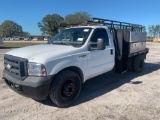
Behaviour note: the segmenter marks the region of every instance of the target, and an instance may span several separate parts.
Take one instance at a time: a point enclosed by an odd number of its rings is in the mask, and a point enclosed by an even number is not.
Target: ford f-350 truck
[[[62,25],[63,27],[65,26],[66,28],[53,37],[47,44],[38,45],[15,49],[6,53],[4,56],[4,65],[3,78],[6,83],[10,88],[18,93],[31,98],[38,100],[42,100],[48,98],[55,104],[60,107],[64,107],[68,106],[74,102],[80,94],[81,88],[82,83],[89,79],[112,70],[117,73],[123,73],[129,70],[135,72],[140,72],[143,70],[144,62],[146,55],[149,51],[146,47],[146,32],[143,32],[143,26],[141,25],[134,24],[110,20],[95,18],[93,18],[93,21],[88,21],[82,24],[78,24]]]

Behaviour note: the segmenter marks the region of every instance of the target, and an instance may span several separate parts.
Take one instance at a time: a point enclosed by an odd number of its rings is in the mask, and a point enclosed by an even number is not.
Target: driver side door
[[[113,49],[111,45],[110,44],[110,43],[106,29],[102,28],[98,28],[97,30],[96,28],[90,40],[92,42],[97,42],[98,38],[102,38],[104,41],[105,39],[106,47],[104,50],[98,50],[94,49],[90,51],[89,50],[88,59],[88,66],[89,78],[91,78],[95,76],[99,75],[111,70],[113,65],[112,64],[114,60]],[[95,48],[98,46],[95,44],[91,46],[93,47],[91,48]]]

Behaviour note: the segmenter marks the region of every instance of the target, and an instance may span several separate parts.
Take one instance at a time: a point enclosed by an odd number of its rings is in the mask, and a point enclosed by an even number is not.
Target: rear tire
[[[144,67],[144,56],[143,55],[139,55],[135,57],[133,64],[133,68],[134,72],[142,72]]]
[[[72,104],[78,97],[80,93],[81,87],[81,80],[77,73],[76,73],[72,71],[64,71],[60,73],[55,77],[55,78],[52,83],[49,93],[49,97],[51,101],[59,107],[66,107]]]

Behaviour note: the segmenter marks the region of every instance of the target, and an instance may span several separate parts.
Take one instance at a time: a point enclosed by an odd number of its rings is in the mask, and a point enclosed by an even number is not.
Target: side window
[[[99,29],[95,30],[95,31],[92,37],[91,38],[91,42],[97,42],[98,38],[101,38],[105,40],[106,44],[106,46],[109,45],[109,40],[107,32],[105,29]],[[91,46],[94,47],[96,47],[96,45]]]

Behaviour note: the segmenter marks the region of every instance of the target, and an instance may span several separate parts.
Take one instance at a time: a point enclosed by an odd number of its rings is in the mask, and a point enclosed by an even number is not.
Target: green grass
[[[0,44],[0,47],[6,47],[16,48],[19,47],[17,48],[22,47],[28,46],[41,44],[45,44],[45,42],[41,43],[43,42],[4,42],[4,44]]]

